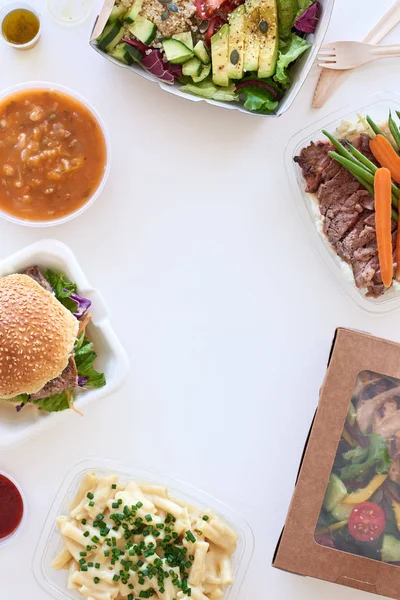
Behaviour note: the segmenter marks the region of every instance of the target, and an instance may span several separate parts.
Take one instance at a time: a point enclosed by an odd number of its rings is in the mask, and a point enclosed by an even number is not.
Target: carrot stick
[[[399,282],[400,280],[400,227],[398,226],[396,238],[396,249],[395,253],[396,269],[396,278]]]
[[[389,169],[392,178],[396,183],[400,183],[400,157],[396,152],[391,144],[384,136],[379,134],[375,138],[370,140],[369,144],[371,152],[382,167]]]
[[[81,333],[82,333],[91,319],[92,317],[91,313],[88,312],[80,323],[77,336],[78,338]]]
[[[379,261],[381,272],[382,281],[385,287],[390,287],[393,276],[393,261],[392,246],[391,223],[391,174],[388,168],[380,168],[375,172],[374,183],[375,217]]]
[[[66,389],[65,391],[70,409],[77,413],[78,414],[83,417],[83,413],[78,409],[75,407],[69,389]]]

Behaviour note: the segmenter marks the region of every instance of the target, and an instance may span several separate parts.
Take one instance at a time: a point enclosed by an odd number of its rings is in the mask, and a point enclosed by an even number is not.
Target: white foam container
[[[343,291],[362,309],[372,314],[384,314],[397,310],[400,306],[400,284],[395,283],[396,288],[392,287],[379,298],[367,298],[365,292],[356,287],[350,266],[339,258],[326,237],[317,223],[316,215],[320,216],[316,196],[305,192],[305,182],[299,165],[294,162],[294,157],[298,155],[303,147],[307,146],[313,141],[327,141],[321,130],[324,129],[332,133],[344,121],[357,122],[357,112],[364,116],[368,114],[376,122],[382,122],[387,121],[390,108],[393,112],[400,109],[400,96],[391,92],[381,92],[370,96],[365,103],[353,103],[323,118],[297,133],[290,141],[285,151],[285,164],[296,209],[299,213],[306,230],[307,236],[313,247]]]
[[[304,83],[309,73],[324,39],[330,20],[335,0],[320,0],[322,11],[315,34],[308,35],[307,39],[313,47],[296,61],[291,72],[294,81],[273,115],[261,115],[247,110],[239,102],[225,102],[212,100],[181,92],[179,88],[181,84],[177,83],[172,85],[161,81],[151,74],[145,71],[139,64],[125,65],[99,49],[96,40],[105,26],[114,4],[114,0],[105,0],[103,7],[95,22],[90,41],[90,46],[108,60],[120,67],[129,69],[136,74],[150,81],[156,82],[162,90],[175,95],[195,102],[204,101],[209,104],[228,109],[237,110],[243,113],[261,117],[279,116],[289,109]]]
[[[75,405],[82,411],[90,404],[116,391],[121,384],[129,369],[128,358],[111,325],[108,308],[100,292],[91,286],[72,251],[64,244],[55,240],[45,239],[31,245],[0,261],[0,277],[19,272],[32,265],[62,271],[68,278],[77,283],[79,293],[92,301],[91,311],[92,319],[88,326],[88,335],[97,353],[96,368],[105,373],[107,384],[102,388],[83,390],[76,395]],[[9,447],[25,441],[49,427],[63,420],[69,425],[68,420],[80,418],[76,413],[70,410],[54,413],[44,413],[32,405],[27,405],[18,413],[13,405],[0,402],[0,448]]]
[[[82,596],[75,590],[67,590],[68,571],[56,571],[51,566],[51,562],[62,548],[62,539],[55,521],[57,516],[61,514],[68,515],[68,508],[78,489],[80,481],[87,473],[95,471],[101,475],[117,474],[122,481],[131,481],[155,483],[168,487],[171,495],[196,505],[205,510],[211,509],[234,529],[239,535],[237,548],[232,558],[234,577],[234,584],[227,589],[222,600],[234,600],[238,595],[247,572],[254,550],[254,534],[249,524],[240,514],[206,493],[182,481],[174,479],[162,473],[107,459],[86,459],[76,464],[67,475],[58,492],[47,517],[34,557],[33,567],[36,580],[43,589],[58,600],[82,600]]]

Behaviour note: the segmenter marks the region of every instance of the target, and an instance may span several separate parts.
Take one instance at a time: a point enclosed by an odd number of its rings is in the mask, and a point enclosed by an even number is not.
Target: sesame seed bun
[[[8,399],[20,394],[32,394],[37,392],[49,381],[59,376],[66,367],[74,346],[79,326],[78,320],[49,292],[27,275],[17,274],[0,278],[0,398]]]

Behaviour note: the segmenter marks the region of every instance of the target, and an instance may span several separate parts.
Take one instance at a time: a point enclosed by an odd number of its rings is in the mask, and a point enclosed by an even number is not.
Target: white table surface
[[[91,283],[102,291],[112,311],[113,324],[131,359],[131,373],[122,391],[91,406],[74,423],[74,429],[60,425],[21,446],[0,452],[0,468],[16,477],[26,492],[30,515],[20,536],[0,550],[0,598],[6,600],[45,600],[48,596],[33,579],[32,558],[48,509],[67,471],[83,456],[109,457],[160,470],[205,490],[240,511],[256,531],[256,551],[238,600],[370,599],[368,594],[272,569],[269,564],[286,515],[303,446],[318,399],[332,337],[336,326],[352,327],[400,341],[400,313],[380,317],[368,316],[345,296],[311,247],[293,204],[283,164],[284,149],[293,133],[355,99],[365,100],[372,92],[387,90],[400,92],[399,59],[390,59],[357,70],[322,110],[309,108],[318,71],[314,69],[289,112],[278,119],[262,119],[170,96],[153,84],[101,58],[87,44],[95,13],[81,27],[70,29],[57,26],[47,15],[43,0],[31,1],[43,12],[43,39],[33,51],[19,52],[0,46],[0,87],[35,79],[55,81],[75,89],[95,104],[108,125],[113,151],[112,173],[101,197],[83,216],[63,226],[40,231],[0,222],[0,256],[4,256],[42,237],[54,237],[72,246]],[[337,0],[328,39],[361,39],[389,6],[392,0]],[[387,38],[391,43],[399,40],[400,27]]]

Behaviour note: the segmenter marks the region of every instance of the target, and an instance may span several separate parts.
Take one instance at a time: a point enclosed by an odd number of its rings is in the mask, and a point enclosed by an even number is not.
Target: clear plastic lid
[[[107,459],[87,459],[77,463],[67,475],[57,494],[44,525],[34,558],[34,574],[41,587],[55,598],[59,600],[82,600],[82,596],[77,591],[67,589],[68,572],[54,570],[50,564],[62,548],[62,538],[56,525],[56,516],[63,514],[68,514],[68,508],[78,489],[80,483],[87,474],[94,471],[101,476],[117,474],[121,481],[135,481],[139,483],[146,483],[159,484],[167,487],[174,496],[206,510],[211,509],[238,533],[239,538],[237,548],[232,557],[234,578],[234,583],[226,589],[225,595],[221,600],[234,600],[237,596],[244,580],[254,549],[254,536],[250,525],[235,511],[209,495],[181,481],[169,477],[163,474]]]
[[[78,25],[81,23],[91,14],[93,6],[93,0],[47,0],[46,4],[50,15],[56,22],[63,25],[72,26]]]
[[[358,115],[370,115],[375,122],[386,122],[390,111],[400,110],[400,96],[390,92],[384,92],[370,96],[365,104],[355,104],[349,105],[323,118],[297,133],[290,141],[287,147],[285,155],[285,164],[296,207],[307,230],[308,238],[337,282],[360,307],[369,312],[377,314],[390,312],[400,307],[400,285],[396,283],[381,296],[376,298],[366,296],[366,289],[362,290],[356,287],[351,267],[337,255],[327,238],[322,229],[323,219],[320,214],[318,201],[316,195],[305,192],[306,184],[300,167],[293,159],[300,154],[301,150],[312,142],[327,141],[321,131],[325,129],[333,134],[340,126],[345,138],[345,132],[357,125]]]

